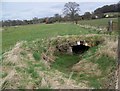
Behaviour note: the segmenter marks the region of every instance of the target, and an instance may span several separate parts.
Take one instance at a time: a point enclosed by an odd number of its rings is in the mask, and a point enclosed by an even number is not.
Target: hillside
[[[93,12],[95,13],[99,13],[97,14],[101,13],[105,13],[114,12],[119,12],[120,8],[120,2],[116,4],[106,5],[102,7],[98,8]]]

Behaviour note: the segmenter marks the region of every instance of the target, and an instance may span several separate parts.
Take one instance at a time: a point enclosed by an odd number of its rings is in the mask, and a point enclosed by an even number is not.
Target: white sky
[[[12,20],[21,19],[19,20],[28,19],[32,19],[34,17],[42,18],[43,17],[48,17],[52,16],[57,13],[62,14],[62,11],[64,7],[64,4],[67,2],[72,1],[76,2],[80,4],[80,10],[81,10],[80,14],[84,14],[84,12],[90,11],[88,12],[93,12],[96,8],[101,7],[105,5],[108,5],[117,3],[120,0],[114,0],[114,3],[113,0],[97,0],[97,3],[96,0],[88,0],[90,1],[86,0],[2,0],[2,12],[0,10],[0,14],[1,12],[2,14],[2,16],[0,20],[8,20],[8,19]],[[98,2],[99,1],[101,2]]]
[[[117,2],[120,0],[0,0],[3,2],[71,2],[69,1],[74,2],[114,2],[112,1]]]

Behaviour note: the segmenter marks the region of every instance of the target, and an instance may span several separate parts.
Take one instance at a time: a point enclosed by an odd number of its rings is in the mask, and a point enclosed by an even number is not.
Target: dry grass
[[[1,83],[0,85],[2,89],[7,89],[5,88],[11,89],[11,88],[15,89],[22,88],[26,89],[43,88],[52,88],[56,89],[63,88],[88,88],[88,86],[86,84],[82,83],[77,84],[75,80],[66,78],[64,73],[63,75],[63,73],[56,70],[54,70],[48,69],[47,65],[46,65],[44,60],[35,61],[34,57],[33,59],[32,51],[27,47],[24,47],[23,49],[23,42],[19,42],[21,43],[17,43],[13,48],[13,49],[3,54],[3,60],[2,67],[2,71],[7,73],[7,76],[6,76],[1,79],[0,78]],[[50,48],[49,51],[53,50],[54,49]],[[52,56],[54,55],[49,55]]]
[[[104,37],[104,41],[98,49],[96,53],[86,59],[83,59],[78,62],[80,63],[75,64],[72,69],[72,70],[80,72],[80,71],[84,71],[92,73],[91,70],[93,71],[93,74],[100,75],[101,73],[97,66],[98,66],[98,65],[91,62],[88,60],[92,60],[94,58],[97,60],[98,59],[102,56],[100,55],[105,55],[109,57],[112,57],[113,59],[117,59],[117,48],[118,42],[117,38],[115,39],[108,37]],[[96,69],[97,71],[98,72],[95,71]],[[89,54],[89,51],[88,52]]]
[[[23,64],[21,62],[21,58],[20,53],[22,50],[20,47],[22,46],[22,42],[18,43],[17,43],[12,50],[9,51],[5,53],[4,53],[3,57],[4,61],[3,65],[5,62],[5,64],[18,65]]]
[[[118,40],[116,38],[115,40],[113,39],[105,38],[105,40],[102,47],[100,49],[99,47],[98,53],[101,54],[105,54],[110,57],[113,57],[115,60],[117,57],[117,52]]]
[[[72,75],[68,76],[70,77],[64,77],[67,75],[63,73],[58,71],[59,70],[52,69],[49,67],[48,66],[48,62],[44,61],[46,60],[41,60],[41,59],[37,61],[34,59],[32,51],[35,50],[37,50],[37,47],[31,45],[31,46],[26,43],[26,45],[27,46],[23,47],[24,42],[18,42],[13,48],[13,49],[3,54],[3,63],[2,68],[1,68],[3,72],[7,73],[7,76],[6,76],[1,79],[0,78],[1,83],[0,86],[3,88],[22,88],[26,89],[41,88],[50,88],[57,89],[72,88],[81,89],[90,88],[88,85],[88,83],[84,83],[84,81],[77,83],[76,80],[72,79]],[[100,55],[104,54],[111,57],[115,58],[118,56],[116,55],[117,49],[117,39],[110,39],[106,38],[104,42],[100,47],[96,53],[97,54],[93,55],[86,60],[84,59],[80,60],[80,62],[74,65],[72,68],[73,71],[81,72],[85,72],[83,73],[93,75],[98,76],[102,75],[101,74],[101,70],[97,67],[99,66],[87,60],[89,60],[94,57],[97,56],[96,59],[99,58]],[[45,53],[48,59],[53,62],[55,60],[55,56],[53,55],[55,50],[53,45],[53,47],[48,47],[49,49]],[[88,36],[94,36],[94,34],[92,35],[85,35]],[[97,36],[96,34],[95,36]],[[70,36],[69,38],[71,38]],[[35,44],[34,42],[33,44]],[[31,47],[33,48],[30,48]]]
[[[83,73],[91,75],[100,76],[101,75],[101,71],[98,67],[98,65],[86,60],[80,60],[80,62],[76,64],[72,67],[72,70],[76,72],[85,72]]]

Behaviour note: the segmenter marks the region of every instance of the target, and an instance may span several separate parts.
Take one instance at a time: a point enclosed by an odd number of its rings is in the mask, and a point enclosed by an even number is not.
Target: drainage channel
[[[85,40],[83,41],[77,41],[70,43],[63,44],[56,46],[56,50],[61,53],[74,54],[81,54],[88,50],[90,47],[97,46],[95,45],[97,44],[98,45],[96,42],[96,44],[90,44],[92,43],[86,42]]]

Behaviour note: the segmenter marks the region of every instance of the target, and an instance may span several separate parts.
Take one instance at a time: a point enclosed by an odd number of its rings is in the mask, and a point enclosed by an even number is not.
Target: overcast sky
[[[18,19],[21,20],[28,19],[28,20],[33,18],[34,17],[42,18],[43,17],[48,17],[52,16],[57,13],[60,14],[62,14],[63,9],[66,2],[43,2],[44,0],[41,2],[10,2],[12,1],[8,2],[10,0],[2,2],[2,20],[9,20],[7,19],[14,20]],[[111,2],[76,2],[79,3],[80,7],[80,14],[84,14],[84,12],[90,11],[88,12],[93,12],[96,8],[101,7],[105,5],[115,4],[119,1],[118,0],[114,0],[114,2],[110,1]]]

